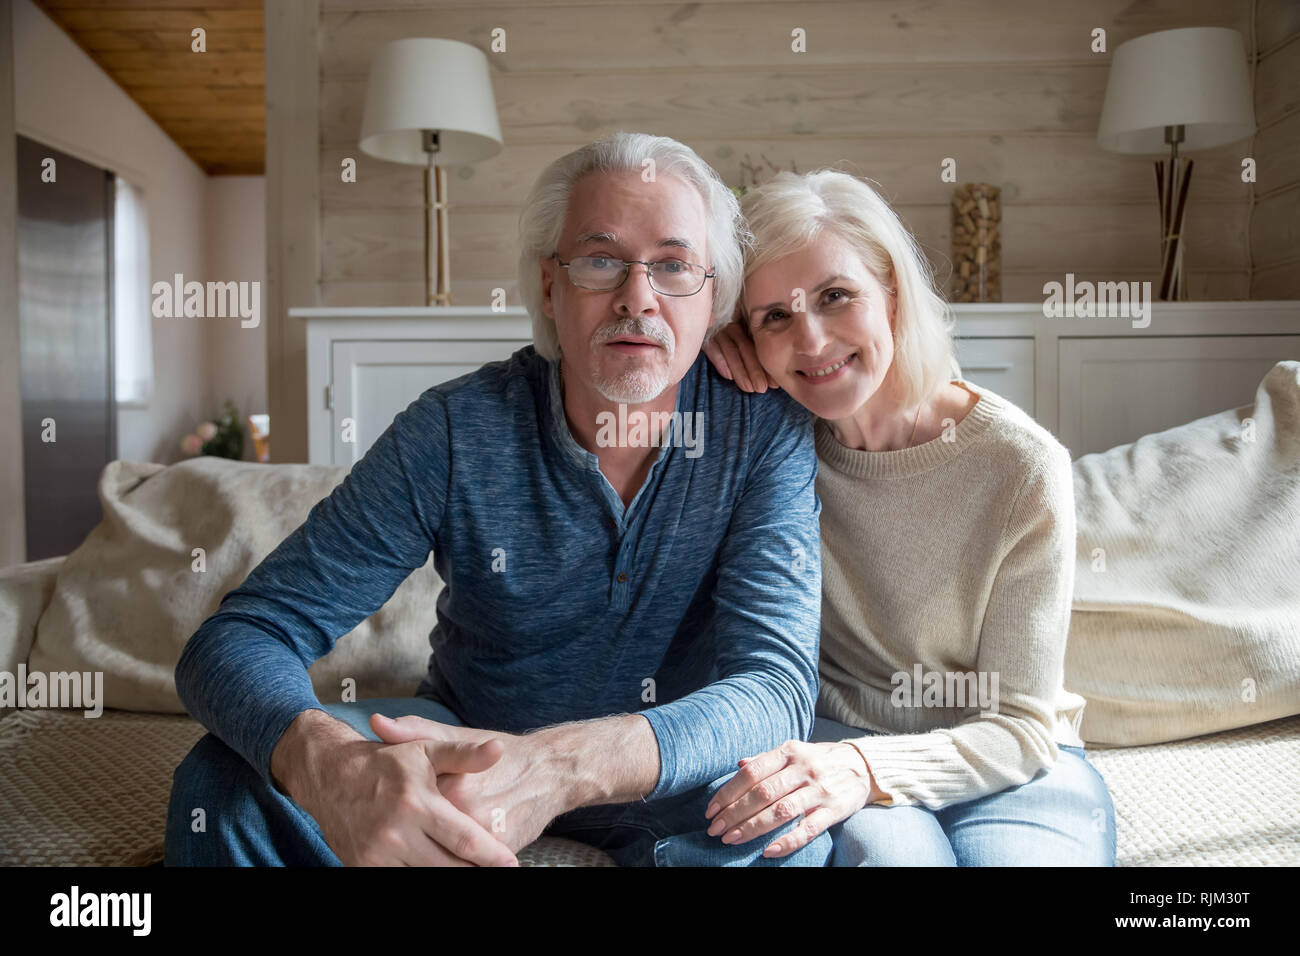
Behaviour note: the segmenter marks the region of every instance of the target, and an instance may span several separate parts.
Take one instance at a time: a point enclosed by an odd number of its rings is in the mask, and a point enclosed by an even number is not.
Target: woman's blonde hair
[[[765,264],[800,250],[826,230],[853,245],[876,280],[896,293],[894,364],[904,388],[904,407],[914,406],[930,398],[952,378],[960,377],[952,336],[953,321],[946,301],[936,292],[930,265],[914,238],[891,207],[868,182],[838,169],[822,169],[802,174],[781,171],[770,181],[746,193],[739,203],[755,242],[747,251],[743,277],[747,279]],[[742,299],[740,321],[749,332],[748,313]]]

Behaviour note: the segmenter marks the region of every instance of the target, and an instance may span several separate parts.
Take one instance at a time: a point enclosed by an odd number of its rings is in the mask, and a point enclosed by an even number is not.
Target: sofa
[[[1279,362],[1260,383],[1254,402],[1073,462],[1079,551],[1064,684],[1088,700],[1080,730],[1115,802],[1119,865],[1297,865],[1300,856],[1300,362]],[[5,705],[0,716],[0,865],[150,865],[160,862],[172,771],[205,730],[183,712],[171,675],[185,641],[220,602],[346,475],[346,468],[294,464],[268,465],[201,458],[170,465],[114,461],[98,481],[104,519],[71,554],[0,569],[0,672],[102,673],[101,714],[87,717],[85,708]],[[309,670],[320,700],[410,695],[427,666],[435,599],[441,584],[431,560]],[[574,841],[544,836],[519,854],[521,865],[613,866],[606,854]]]

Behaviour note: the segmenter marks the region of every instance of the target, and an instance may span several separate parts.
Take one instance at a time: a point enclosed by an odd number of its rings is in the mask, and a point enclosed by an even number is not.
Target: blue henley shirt
[[[186,644],[175,673],[179,697],[193,716],[271,781],[270,756],[283,731],[305,709],[320,708],[306,668],[379,607],[431,554],[445,586],[437,597],[429,673],[416,692],[448,705],[468,726],[519,733],[557,723],[641,712],[657,735],[662,769],[649,801],[697,788],[736,769],[736,760],[810,734],[816,697],[821,593],[820,510],[811,414],[782,391],[747,394],[717,374],[702,352],[678,385],[677,412],[698,430],[664,442],[644,483],[627,509],[599,468],[598,457],[575,442],[565,417],[557,363],[544,360],[531,345],[472,373],[428,389],[400,413],[327,498],[223,600]]]

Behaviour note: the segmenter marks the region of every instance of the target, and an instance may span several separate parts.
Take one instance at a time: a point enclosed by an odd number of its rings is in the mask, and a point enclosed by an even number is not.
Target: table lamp
[[[361,151],[381,159],[424,167],[424,260],[426,305],[451,305],[446,174],[446,166],[468,165],[493,156],[502,149],[502,139],[492,90],[487,59],[482,50],[462,42],[439,38],[406,38],[389,42],[376,53],[371,64],[360,136]],[[437,230],[437,263],[433,265],[431,236]]]
[[[1255,125],[1251,86],[1242,34],[1232,29],[1200,27],[1161,31],[1134,38],[1114,50],[1098,131],[1098,143],[1102,148],[1121,153],[1160,154],[1168,150],[1169,158],[1155,163],[1162,232],[1160,300],[1185,298],[1181,240],[1193,161],[1181,158],[1178,151],[1208,149],[1240,140],[1254,133]]]

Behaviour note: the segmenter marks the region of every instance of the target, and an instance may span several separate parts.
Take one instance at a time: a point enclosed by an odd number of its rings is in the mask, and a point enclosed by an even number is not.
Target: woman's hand
[[[707,832],[729,845],[747,842],[803,814],[803,821],[766,848],[763,857],[783,857],[801,848],[831,826],[842,821],[884,794],[876,788],[863,755],[851,744],[840,742],[810,743],[791,739],[776,749],[740,761],[741,769],[716,793],[705,814],[713,820]]]
[[[764,393],[768,388],[779,389],[777,382],[763,370],[752,341],[738,322],[733,321],[719,330],[711,340],[704,345],[704,351],[719,373],[746,391]]]

